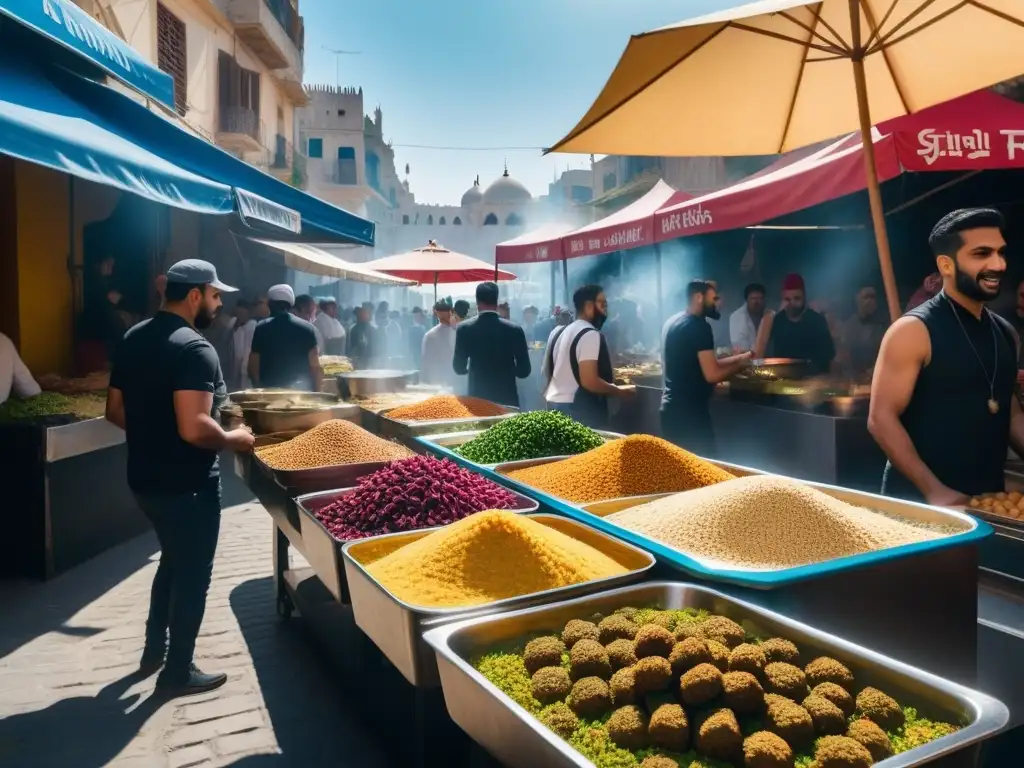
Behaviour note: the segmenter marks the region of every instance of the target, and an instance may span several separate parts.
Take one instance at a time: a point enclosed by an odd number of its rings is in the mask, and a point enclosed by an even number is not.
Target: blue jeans
[[[219,532],[221,509],[220,483],[218,479],[215,485],[198,492],[175,495],[135,494],[138,504],[153,525],[161,547],[161,559],[152,585],[150,609],[146,627],[146,656],[159,658],[164,648],[168,648],[164,673],[170,679],[186,678],[189,673],[198,634],[203,619]]]

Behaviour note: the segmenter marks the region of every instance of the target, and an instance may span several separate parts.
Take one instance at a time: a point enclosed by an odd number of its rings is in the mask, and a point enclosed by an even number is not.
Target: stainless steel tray
[[[430,628],[472,616],[480,616],[529,605],[534,605],[609,588],[640,579],[654,564],[654,558],[640,549],[595,530],[589,526],[557,515],[533,514],[532,518],[577,539],[587,542],[627,563],[636,562],[636,567],[622,575],[521,596],[477,606],[460,608],[430,608],[412,605],[399,600],[369,575],[360,561],[360,555],[369,551],[375,560],[430,533],[434,529],[405,533],[391,534],[346,544],[342,551],[355,622],[414,686],[435,687],[440,683],[434,655],[422,639],[422,633]]]
[[[464,431],[422,436],[418,443],[421,448],[425,443],[431,447],[441,447],[451,451],[481,435],[486,429],[476,429],[469,431]],[[623,434],[607,431],[597,430],[598,434],[607,441],[622,438]],[[460,457],[462,461],[477,466],[492,468],[500,465],[492,464],[478,464],[467,459]],[[548,457],[544,460],[558,460],[570,457],[566,456]],[[535,459],[530,461],[539,461]]]
[[[527,768],[572,766],[592,768],[593,764],[494,686],[472,667],[471,658],[535,632],[547,632],[561,628],[568,620],[587,617],[596,612],[608,613],[628,605],[657,605],[666,609],[697,608],[725,615],[766,636],[784,636],[800,646],[804,656],[826,655],[842,661],[853,671],[859,684],[878,686],[905,705],[916,706],[923,716],[963,724],[961,731],[878,763],[879,768],[904,768],[921,765],[985,739],[1003,728],[1010,717],[1007,708],[995,699],[772,612],[704,587],[681,583],[651,582],[566,601],[492,616],[478,617],[430,629],[423,640],[435,650],[446,706],[454,722],[505,766]]]
[[[292,430],[307,430],[332,419],[343,419],[359,424],[361,416],[361,409],[353,404],[336,402],[284,410],[262,407],[241,406],[244,419],[256,434],[264,434]]]
[[[406,442],[418,437],[448,433],[485,430],[496,423],[519,413],[518,409],[505,406],[499,406],[507,410],[502,415],[488,417],[472,417],[456,419],[409,421],[392,419],[388,415],[394,408],[384,410],[379,413],[380,423],[380,435],[390,437]]]
[[[385,466],[390,462],[369,462],[332,465],[317,468],[288,470],[272,468],[262,461],[257,454],[253,454],[253,465],[266,475],[274,479],[293,495],[309,494],[334,489],[354,486],[362,477],[374,473]]]
[[[229,393],[228,398],[230,402],[242,405],[254,402],[271,402],[284,399],[299,399],[311,401],[328,402],[337,401],[337,397],[333,397],[327,394],[310,392],[301,390],[277,388],[252,388]]]
[[[350,603],[347,579],[342,563],[342,548],[348,543],[334,537],[316,517],[316,512],[341,497],[353,492],[355,488],[348,487],[338,489],[305,494],[293,500],[305,550],[304,554],[311,567],[331,593],[340,602],[346,604]],[[532,513],[538,510],[538,502],[515,491],[510,491],[517,498],[517,505],[511,510],[520,513]],[[384,536],[373,537],[378,540]]]

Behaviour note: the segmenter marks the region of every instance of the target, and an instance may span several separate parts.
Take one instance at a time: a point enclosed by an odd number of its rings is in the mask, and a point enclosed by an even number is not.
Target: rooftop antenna
[[[326,46],[322,46],[324,50],[328,51],[334,55],[336,60],[336,87],[340,87],[340,57],[344,55],[361,55],[361,51],[353,51],[341,49],[334,49]]]

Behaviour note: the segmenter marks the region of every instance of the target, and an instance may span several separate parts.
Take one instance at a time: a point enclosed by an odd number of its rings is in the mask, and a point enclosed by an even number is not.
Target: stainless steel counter
[[[125,432],[104,418],[95,418],[59,426],[44,427],[45,457],[46,462],[51,463],[122,444],[125,440]]]

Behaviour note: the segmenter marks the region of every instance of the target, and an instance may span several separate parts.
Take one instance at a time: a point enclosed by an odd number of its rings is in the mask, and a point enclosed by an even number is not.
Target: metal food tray
[[[519,413],[518,409],[500,405],[506,412],[498,416],[435,420],[409,421],[392,419],[387,415],[396,408],[385,409],[379,413],[381,436],[394,438],[408,443],[419,437],[448,433],[472,431],[482,431],[499,422]]]
[[[902,705],[915,706],[923,716],[963,725],[959,731],[878,763],[879,768],[906,768],[927,763],[975,744],[1004,728],[1010,715],[1006,707],[995,699],[798,622],[702,586],[669,582],[651,582],[557,603],[492,616],[478,617],[428,630],[423,640],[435,650],[447,709],[454,722],[505,766],[522,768],[572,766],[590,768],[594,765],[491,683],[473,667],[470,660],[485,652],[522,639],[534,633],[547,633],[561,628],[567,621],[630,606],[657,605],[665,609],[703,609],[732,618],[758,634],[785,637],[798,645],[806,659],[821,655],[837,658],[852,670],[859,684],[876,686],[895,697]]]
[[[482,434],[486,429],[475,430],[424,436],[415,441],[414,449],[431,451],[436,447],[441,447],[445,449],[445,453],[454,455],[454,449],[474,439]],[[463,457],[458,456],[465,465],[474,469],[482,467],[494,469],[498,464],[479,464]],[[625,437],[620,433],[596,430],[599,435],[608,441]],[[569,457],[569,455],[547,458],[551,460],[558,460]]]
[[[314,493],[334,489],[355,486],[360,479],[381,469],[391,462],[385,461],[340,464],[308,469],[274,469],[261,460],[258,454],[253,453],[253,463],[261,472],[275,480],[293,496]]]
[[[257,407],[241,406],[244,419],[256,434],[269,434],[289,430],[309,430],[324,422],[336,419],[346,420],[359,424],[361,409],[350,403],[335,402],[334,403],[284,409],[277,409],[269,407]]]
[[[968,507],[963,508],[965,513],[985,521],[993,525],[997,534],[1017,539],[1024,540],[1024,518],[1017,519],[976,508]],[[1018,483],[1024,483],[1024,475],[1008,469],[1003,471],[1006,479]]]
[[[342,550],[355,622],[413,686],[436,687],[440,684],[435,655],[423,641],[422,634],[431,628],[470,617],[487,615],[531,605],[537,605],[613,587],[641,579],[654,564],[654,558],[644,551],[595,530],[586,524],[549,514],[530,514],[531,518],[567,535],[590,544],[628,566],[635,562],[636,567],[624,574],[469,607],[431,608],[412,605],[401,601],[370,576],[358,558],[361,552],[370,550],[376,560],[432,532],[438,528],[382,536],[346,543]]]
[[[342,549],[348,542],[336,539],[317,518],[315,513],[337,499],[354,491],[352,487],[303,494],[292,501],[297,519],[307,562],[335,598],[344,605],[350,602],[348,584],[342,562]],[[511,510],[520,513],[531,513],[538,511],[538,504],[535,500],[511,490],[518,503]]]

